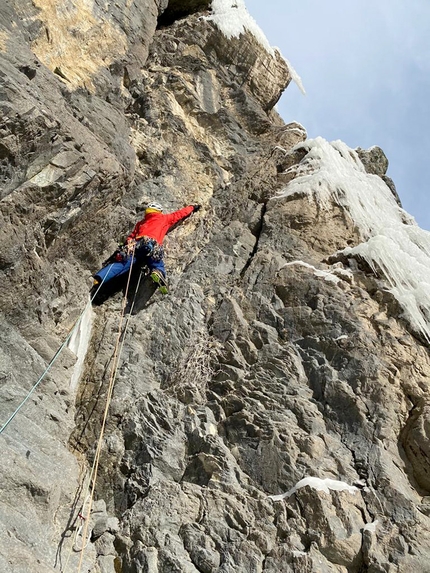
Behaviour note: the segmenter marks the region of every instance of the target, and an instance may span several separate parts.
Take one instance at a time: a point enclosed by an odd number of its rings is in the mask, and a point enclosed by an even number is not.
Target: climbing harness
[[[103,267],[116,262],[125,262],[125,261],[128,257],[127,249],[127,245],[120,243],[118,247],[114,252],[114,253],[107,258],[102,264]]]
[[[156,240],[146,236],[144,236],[137,240],[135,248],[136,248],[136,259],[140,258],[140,256],[144,256],[152,259],[158,261],[162,259],[164,255],[164,251],[163,248]]]
[[[76,321],[62,345],[61,345],[38,380],[31,389],[23,400],[0,429],[0,435],[5,430],[29,399],[34,392],[44,379],[76,331],[84,315],[88,308],[92,303],[107,277],[109,273],[110,268],[94,295],[92,297],[88,302],[83,311]]]

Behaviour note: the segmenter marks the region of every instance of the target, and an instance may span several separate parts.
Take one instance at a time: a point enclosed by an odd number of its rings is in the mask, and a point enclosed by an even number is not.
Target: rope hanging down
[[[76,321],[65,340],[49,363],[45,370],[23,400],[0,429],[0,435],[12,421],[34,392],[44,379],[58,358],[77,329],[89,305],[91,305],[93,301],[107,277],[113,265],[111,265],[103,280],[99,286],[96,292],[88,302],[83,311]]]
[[[92,479],[92,486],[90,494],[86,496],[81,510],[79,516],[83,522],[83,533],[82,530],[82,524],[79,528],[79,533],[75,540],[82,532],[82,546],[77,550],[81,553],[78,569],[78,573],[80,572],[82,564],[84,551],[88,544],[90,538],[88,535],[88,525],[91,513],[101,451],[109,406],[111,401],[120,358],[124,344],[125,336],[128,327],[130,314],[128,316],[123,331],[122,329],[133,264],[134,254],[134,247],[131,254],[132,259],[122,306],[117,339],[114,350],[111,373],[108,388],[106,404],[94,460],[90,475],[87,492]],[[20,411],[49,372],[70,340],[77,329],[87,309],[92,303],[102,286],[108,276],[113,264],[112,264],[95,292],[74,324],[66,338],[49,363],[42,374],[19,405],[0,429],[0,434],[4,431]],[[136,295],[140,285],[142,275],[141,271],[138,281],[130,310],[131,313],[135,305]],[[84,515],[84,508],[88,502],[88,508]],[[66,562],[66,568],[68,563],[69,559]]]
[[[91,481],[93,484],[93,489],[92,494],[94,493],[95,481],[94,474],[100,455],[94,457],[94,459],[90,473],[87,481],[87,485],[83,490],[82,496],[84,500],[78,512],[74,521],[80,520],[80,525],[76,528],[71,547],[64,566],[61,570],[62,573],[67,573],[70,558],[73,551],[81,553],[80,568],[83,556],[83,553],[90,541],[92,532],[88,530],[88,525],[89,519],[92,509],[93,496],[89,493]],[[124,313],[129,285],[128,280],[123,302],[123,307],[120,320],[120,326],[118,332],[118,340],[121,340],[121,344],[113,373],[113,379],[111,374],[112,388],[115,381],[119,363],[130,319],[134,308],[142,277],[144,271],[141,271],[137,283],[124,328],[121,333],[122,320]],[[108,410],[111,394],[108,389],[108,400],[106,404],[106,412]],[[100,435],[99,442],[101,448],[102,435]],[[82,541],[78,548],[78,542],[80,536]],[[109,382],[109,388],[111,387]]]
[[[112,360],[111,372],[109,381],[105,408],[104,412],[92,470],[92,484],[91,491],[89,496],[87,513],[83,515],[84,525],[82,536],[83,541],[78,568],[78,573],[80,573],[83,561],[84,551],[87,544],[85,541],[88,535],[88,527],[92,508],[101,452],[109,407],[112,398],[114,385],[118,369],[119,361],[123,347],[125,335],[129,320],[127,319],[123,333],[122,326],[124,318],[130,281],[133,266],[135,246],[133,246],[131,257],[131,263],[126,286],[118,328],[118,332]],[[133,307],[140,280],[140,275],[133,300]],[[86,497],[84,504],[88,501]]]

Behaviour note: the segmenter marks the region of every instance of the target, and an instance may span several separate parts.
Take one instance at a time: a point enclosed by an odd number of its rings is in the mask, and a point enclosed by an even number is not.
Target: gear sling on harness
[[[109,271],[109,280],[127,273],[132,265],[137,263],[139,265],[147,264],[151,269],[156,268],[162,270],[164,275],[163,253],[163,247],[154,239],[144,236],[136,242],[135,248],[134,257],[123,250],[118,250],[106,263],[113,259],[111,267],[105,266],[94,275],[94,279],[101,281],[105,278],[105,274]]]

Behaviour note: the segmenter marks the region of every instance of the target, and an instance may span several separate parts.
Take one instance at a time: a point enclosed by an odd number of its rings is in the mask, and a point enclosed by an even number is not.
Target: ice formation
[[[376,533],[376,529],[379,523],[377,519],[373,522],[368,524],[367,523],[363,529],[363,531],[368,531],[372,533]]]
[[[335,341],[347,340],[348,339],[348,335],[342,335],[338,337],[333,340]]]
[[[68,348],[78,357],[74,367],[70,384],[72,390],[76,390],[83,368],[84,362],[88,348],[89,343],[91,336],[93,317],[92,305],[88,304],[82,317],[75,329],[67,345]]]
[[[298,482],[296,485],[287,492],[283,494],[270,496],[268,497],[274,501],[280,501],[294,494],[298,490],[306,486],[308,486],[318,491],[322,491],[329,494],[330,490],[339,491],[347,491],[352,494],[355,494],[359,489],[344,482],[327,478],[323,479],[314,477],[306,477]]]
[[[291,75],[293,81],[297,86],[303,95],[306,95],[306,93],[302,80],[300,76],[292,65],[289,60],[284,57],[283,58],[287,65]],[[279,49],[279,53],[281,53],[280,51]]]
[[[249,13],[246,8],[244,0],[212,0],[211,6],[213,14],[206,19],[214,22],[227,38],[237,38],[247,30],[252,33],[258,41],[271,55],[275,55],[275,51],[270,45],[265,35],[254,19]]]
[[[280,50],[271,46],[264,33],[258,25],[254,18],[248,12],[245,4],[245,0],[212,0],[211,7],[213,14],[205,19],[213,21],[227,38],[237,38],[248,30],[266,50],[270,54],[273,56],[278,52],[284,60],[290,72],[292,80],[294,81],[302,93],[306,94],[301,78],[288,60],[282,56]]]
[[[309,555],[307,553],[303,551],[296,550],[291,552],[294,557],[300,557]]]
[[[310,199],[317,201],[321,207],[329,209],[333,201],[345,208],[359,229],[363,242],[356,247],[343,249],[343,253],[349,256],[358,256],[364,258],[375,272],[382,272],[389,284],[389,289],[397,299],[403,309],[405,318],[410,321],[414,329],[423,334],[426,339],[430,342],[430,233],[418,227],[413,218],[398,205],[391,191],[378,175],[367,174],[356,152],[340,141],[330,143],[319,137],[299,145],[307,147],[308,153],[297,168],[297,177],[289,183],[283,191],[281,196],[291,196],[297,194],[308,195]]]

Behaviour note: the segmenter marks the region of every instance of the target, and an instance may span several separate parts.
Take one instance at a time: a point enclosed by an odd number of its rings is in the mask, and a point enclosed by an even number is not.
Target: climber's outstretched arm
[[[168,217],[169,226],[172,226],[183,219],[188,216],[192,213],[199,210],[202,207],[199,205],[190,205],[181,209],[165,216]]]

